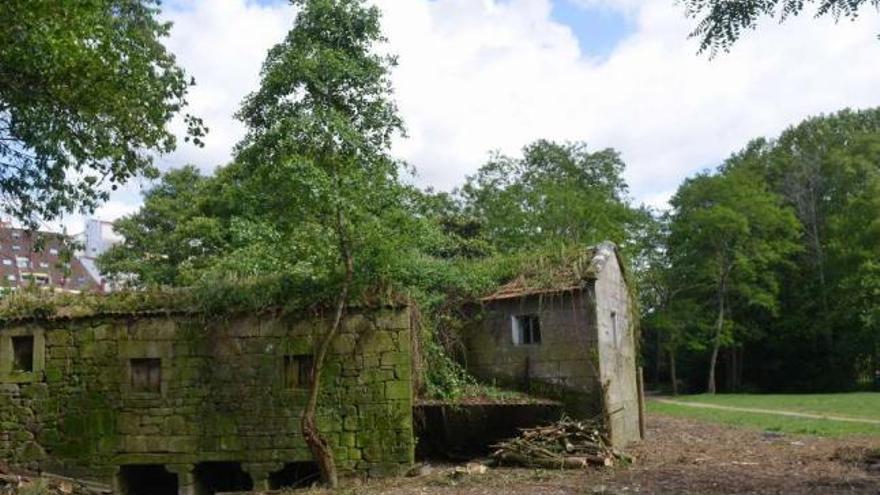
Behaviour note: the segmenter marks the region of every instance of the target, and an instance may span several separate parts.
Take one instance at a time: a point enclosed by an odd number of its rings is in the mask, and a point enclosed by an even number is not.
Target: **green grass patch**
[[[811,394],[782,394],[778,395],[738,394],[701,395],[674,397],[678,401],[711,404],[734,407],[768,409],[795,412],[880,420],[880,393],[863,392],[865,393]]]
[[[679,405],[648,401],[647,408],[650,413],[661,414],[749,428],[786,433],[836,437],[843,436],[880,436],[880,425],[849,422],[829,419],[814,419],[725,410],[696,408]],[[878,409],[867,410],[871,407],[880,408],[880,405],[870,406],[871,402],[880,399],[880,394],[829,394],[810,396],[764,396],[754,395],[681,397],[675,399],[689,402],[708,403],[727,406],[779,410],[878,419]],[[867,405],[858,402],[858,396],[869,396]]]

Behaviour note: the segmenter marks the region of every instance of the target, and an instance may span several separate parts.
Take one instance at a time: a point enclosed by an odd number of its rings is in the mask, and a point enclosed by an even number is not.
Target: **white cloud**
[[[400,65],[394,73],[396,94],[410,137],[397,143],[394,152],[418,168],[417,183],[450,190],[482,164],[491,149],[515,154],[522,146],[538,138],[585,140],[594,148],[616,147],[628,164],[626,175],[636,200],[661,205],[683,178],[699,169],[714,166],[753,137],[772,136],[809,115],[851,107],[880,105],[878,60],[880,19],[869,15],[854,23],[800,17],[780,26],[769,20],[734,46],[732,52],[713,59],[697,54],[697,41],[687,39],[694,22],[684,18],[682,6],[671,0],[580,0],[587,4],[623,9],[636,29],[604,59],[593,59],[581,54],[576,36],[567,26],[551,20],[551,0],[374,0],[385,12],[384,23],[392,51],[399,55]],[[212,130],[204,151],[187,146],[165,160],[167,166],[193,162],[206,171],[226,162],[243,129],[231,118],[242,98],[258,84],[258,70],[268,48],[281,39],[292,24],[293,12],[287,4],[264,6],[242,0],[191,1],[165,14],[176,23],[169,46],[200,83],[192,92],[190,111],[204,117]]]
[[[620,150],[628,164],[627,178],[637,199],[660,205],[687,174],[715,164],[756,136],[777,134],[783,128],[811,114],[834,111],[847,106],[863,107],[880,104],[876,90],[880,74],[875,68],[880,46],[876,39],[880,24],[876,19],[835,25],[831,21],[800,18],[781,26],[769,21],[757,31],[748,33],[732,52],[712,60],[696,53],[696,41],[687,39],[693,23],[673,1],[619,0],[583,0],[588,4],[621,8],[634,19],[635,32],[602,61],[582,56],[572,31],[550,19],[550,0],[516,0],[504,3],[449,0],[404,2],[417,16],[404,15],[399,1],[379,1],[388,13],[385,24],[393,46],[399,50],[401,65],[395,76],[401,109],[410,126],[412,138],[398,149],[421,170],[420,183],[452,188],[477,168],[491,148],[513,153],[535,138],[587,140],[593,148],[612,146]]]
[[[174,25],[167,46],[178,58],[179,63],[196,79],[197,85],[190,91],[188,112],[202,117],[210,130],[203,149],[181,141],[178,151],[162,160],[164,166],[176,166],[191,163],[208,172],[230,160],[232,147],[243,137],[244,127],[232,117],[245,96],[258,87],[260,69],[268,49],[281,40],[293,25],[294,10],[285,3],[274,5],[263,5],[243,0],[182,0],[164,14]],[[183,129],[178,120],[176,129]]]

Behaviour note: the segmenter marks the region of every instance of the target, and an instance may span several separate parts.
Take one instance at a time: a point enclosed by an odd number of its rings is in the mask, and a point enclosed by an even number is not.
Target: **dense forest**
[[[790,128],[773,140],[757,139],[713,170],[685,180],[671,202],[671,210],[658,219],[664,232],[641,288],[643,297],[645,356],[656,377],[679,378],[689,390],[712,389],[707,368],[717,360],[722,371],[718,386],[726,390],[795,391],[846,390],[873,382],[880,364],[880,340],[877,325],[880,198],[878,194],[880,162],[880,111],[843,111],[836,114],[812,118]]]

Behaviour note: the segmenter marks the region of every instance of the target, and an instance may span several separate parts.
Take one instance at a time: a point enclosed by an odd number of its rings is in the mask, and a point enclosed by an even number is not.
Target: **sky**
[[[685,177],[718,164],[753,138],[774,135],[807,117],[847,108],[880,106],[880,16],[868,12],[856,22],[814,18],[808,13],[783,24],[768,19],[727,52],[713,58],[697,52],[697,40],[687,37],[695,23],[675,0],[372,0],[382,9],[389,50],[400,57],[392,78],[399,107],[409,136],[395,142],[393,153],[416,168],[415,184],[450,191],[478,169],[493,150],[513,155],[535,139],[585,141],[593,149],[616,148],[627,164],[625,175],[634,202],[662,208]],[[191,163],[208,173],[231,160],[231,150],[245,130],[233,117],[243,97],[258,87],[260,66],[267,50],[282,39],[296,18],[288,2],[277,0],[174,0],[165,3],[163,16],[175,24],[166,44],[197,82],[190,95],[190,112],[203,117],[210,129],[204,149],[181,142],[178,151],[157,160],[163,170]],[[136,210],[149,183],[139,179],[116,193],[95,215],[109,221]],[[69,217],[65,223],[71,233],[81,229],[81,217]],[[182,136],[183,127],[179,121],[172,126]]]

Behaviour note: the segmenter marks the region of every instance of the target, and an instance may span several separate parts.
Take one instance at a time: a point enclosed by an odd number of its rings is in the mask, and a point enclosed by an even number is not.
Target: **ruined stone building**
[[[219,491],[277,488],[316,480],[308,476],[316,470],[300,432],[300,420],[311,378],[312,353],[330,323],[320,317],[267,314],[219,319],[184,313],[148,312],[122,314],[56,312],[0,321],[0,463],[111,483],[119,494],[212,494]],[[406,307],[351,310],[324,366],[317,424],[330,443],[342,474],[396,474],[413,462],[410,318]]]
[[[587,250],[583,255],[560,266],[539,264],[482,300],[482,317],[465,333],[466,365],[471,372],[486,381],[518,389],[534,395],[562,400],[568,414],[579,417],[605,416],[614,444],[622,445],[639,438],[639,409],[636,372],[637,340],[634,329],[637,317],[618,249],[614,244],[606,242]]]

